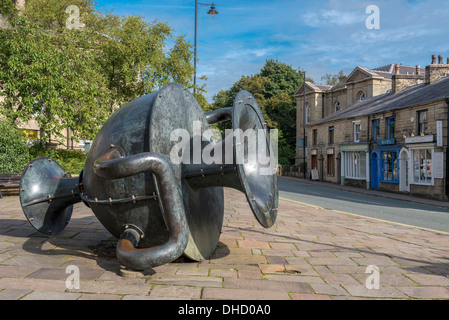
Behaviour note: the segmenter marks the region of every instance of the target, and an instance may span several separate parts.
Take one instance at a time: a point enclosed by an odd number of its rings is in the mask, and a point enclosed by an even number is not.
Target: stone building
[[[348,77],[342,77],[335,87],[327,87],[306,83],[305,109],[304,110],[304,86],[300,87],[296,94],[297,101],[298,141],[306,135],[306,148],[298,147],[297,163],[301,163],[305,159],[308,165],[307,177],[344,185],[351,185],[366,188],[408,193],[444,199],[449,195],[449,177],[445,177],[449,166],[448,148],[449,60],[443,64],[443,57],[432,56],[432,63],[425,68],[392,65],[370,70],[358,66]]]

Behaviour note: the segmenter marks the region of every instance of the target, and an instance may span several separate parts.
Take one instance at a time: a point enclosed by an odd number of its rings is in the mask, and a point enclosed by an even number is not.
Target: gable
[[[318,85],[308,82],[306,82],[306,95],[312,93],[318,92],[322,92],[327,90],[332,87],[325,85]],[[304,84],[302,84],[297,90],[294,95],[296,96],[305,94],[304,93]]]
[[[357,82],[372,78],[375,75],[360,67],[356,67],[347,78],[345,82],[346,83]]]

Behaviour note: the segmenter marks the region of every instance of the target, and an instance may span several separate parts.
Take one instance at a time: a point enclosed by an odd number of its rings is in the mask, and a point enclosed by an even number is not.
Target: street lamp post
[[[303,102],[303,174],[304,180],[306,177],[306,72],[307,71],[303,70],[304,77],[303,88],[304,90],[303,95],[304,93]]]
[[[196,81],[197,51],[197,30],[198,10],[198,6],[201,5],[207,6],[211,6],[209,11],[207,12],[212,18],[216,16],[218,13],[215,8],[215,7],[214,3],[210,4],[203,3],[199,3],[198,0],[195,0],[195,22],[194,43],[194,93],[196,93]]]

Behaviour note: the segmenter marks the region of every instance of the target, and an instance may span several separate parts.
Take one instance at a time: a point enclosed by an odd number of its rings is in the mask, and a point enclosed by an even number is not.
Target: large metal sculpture
[[[49,158],[36,158],[28,164],[23,173],[20,189],[20,199],[23,210],[29,222],[39,231],[49,236],[55,236],[65,228],[71,217],[74,204],[82,201],[92,210],[98,219],[111,234],[118,238],[116,253],[121,264],[131,269],[142,270],[171,262],[183,254],[192,260],[199,261],[210,258],[216,247],[222,228],[224,212],[224,198],[223,187],[230,187],[244,192],[255,216],[261,225],[268,228],[274,224],[277,215],[278,201],[277,181],[275,172],[266,173],[267,166],[273,165],[273,153],[262,114],[257,103],[250,93],[242,90],[236,97],[233,107],[204,113],[194,96],[182,86],[173,83],[165,86],[158,92],[136,99],[118,110],[106,123],[97,136],[89,152],[84,169],[77,178],[70,178],[57,163]],[[244,142],[244,136],[230,135],[219,143],[202,139],[195,132],[200,126],[202,133],[210,128],[210,124],[231,120],[235,130],[259,129],[264,135],[257,137],[267,143],[264,152],[271,159],[269,164],[238,162],[238,156],[247,159],[250,151],[246,148],[239,148]],[[186,145],[200,141],[201,150],[211,146],[216,150],[223,150],[222,160],[207,164],[205,160],[193,161],[199,156],[194,152],[181,154],[182,162],[170,161],[179,142],[173,139],[173,133],[180,129],[189,133],[191,138]],[[232,143],[232,153],[229,161],[228,141]]]

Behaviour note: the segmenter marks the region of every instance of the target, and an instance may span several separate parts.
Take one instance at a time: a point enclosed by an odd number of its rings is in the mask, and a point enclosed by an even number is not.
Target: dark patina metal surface
[[[40,231],[49,235],[54,235],[62,230],[69,221],[72,211],[72,204],[81,201],[88,205],[106,229],[119,239],[117,246],[117,256],[121,263],[127,267],[140,270],[173,261],[182,254],[196,261],[210,258],[218,242],[223,222],[224,208],[223,187],[231,187],[244,192],[257,219],[265,227],[273,226],[277,213],[277,182],[275,173],[262,175],[258,166],[236,163],[236,156],[248,157],[246,150],[232,149],[234,161],[225,165],[225,159],[219,164],[192,163],[191,158],[184,158],[183,162],[177,163],[170,161],[171,150],[179,142],[171,135],[176,129],[186,130],[192,140],[199,139],[202,149],[210,144],[223,150],[224,156],[225,139],[217,145],[210,141],[202,141],[193,127],[200,125],[201,133],[211,128],[210,124],[231,120],[235,129],[260,129],[266,131],[262,138],[270,145],[263,116],[254,98],[245,90],[238,94],[233,107],[205,113],[191,93],[178,84],[168,84],[158,92],[134,100],[117,111],[103,126],[92,145],[84,168],[79,179],[70,179],[56,163],[48,158],[35,160],[27,166],[22,179],[21,203],[27,218]],[[244,143],[237,137],[229,136],[235,146]],[[271,148],[267,148],[266,153],[273,157]]]

